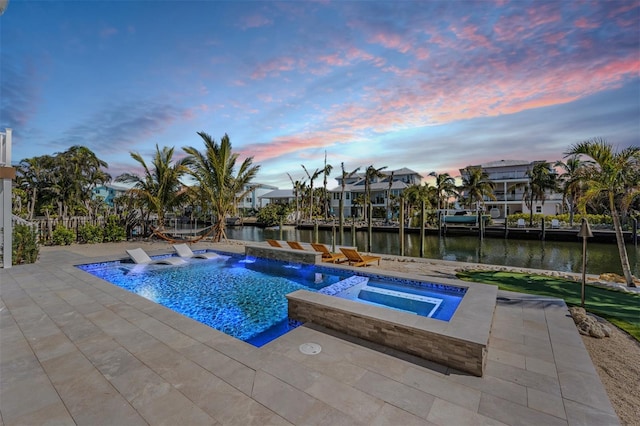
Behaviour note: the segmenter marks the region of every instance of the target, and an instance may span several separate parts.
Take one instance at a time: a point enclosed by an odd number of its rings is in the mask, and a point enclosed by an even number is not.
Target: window
[[[346,192],[345,195],[346,196],[345,199],[349,200],[350,198],[350,193],[348,192]]]
[[[542,213],[542,206],[536,206],[536,211],[534,212],[538,213]]]

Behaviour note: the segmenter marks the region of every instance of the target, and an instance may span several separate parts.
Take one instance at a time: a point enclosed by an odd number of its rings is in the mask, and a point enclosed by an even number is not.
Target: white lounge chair
[[[160,259],[155,260],[151,259],[147,253],[141,248],[137,248],[135,249],[125,250],[133,262],[137,264],[157,264],[178,265],[186,263],[184,259],[177,257],[167,257]]]
[[[523,219],[518,219],[517,222],[517,227],[520,228],[524,228],[525,226],[525,220]]]
[[[551,224],[551,228],[554,229],[559,229],[560,227],[559,220],[557,219],[552,219]]]
[[[198,253],[194,253],[188,245],[184,243],[180,244],[176,244],[172,246],[180,258],[190,258],[213,259],[221,257],[218,254],[210,252]]]

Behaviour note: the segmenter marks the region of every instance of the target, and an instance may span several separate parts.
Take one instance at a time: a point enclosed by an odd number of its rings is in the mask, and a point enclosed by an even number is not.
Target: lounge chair
[[[525,220],[523,219],[518,219],[517,222],[517,227],[520,228],[524,228],[525,226]]]
[[[346,257],[350,265],[355,266],[365,266],[376,261],[379,266],[381,257],[377,256],[361,255],[357,250],[348,248],[342,248],[341,246],[340,250]]]
[[[266,240],[269,245],[273,247],[284,248],[278,241],[272,239],[268,239]]]
[[[320,244],[312,243],[311,245],[315,251],[322,253],[322,261],[325,262],[337,263],[342,261],[346,261],[347,259],[345,255],[341,253],[334,253],[330,252],[328,248],[324,244]]]
[[[151,259],[147,253],[141,248],[137,248],[135,249],[125,250],[133,262],[137,264],[157,264],[178,265],[182,264],[187,263],[184,259],[177,257],[167,257],[155,260]]]
[[[551,229],[559,229],[560,227],[559,220],[557,219],[552,219],[551,224]]]
[[[221,257],[218,254],[210,252],[198,253],[194,253],[191,249],[187,244],[181,243],[183,244],[176,244],[172,246],[180,258],[189,258],[212,259]]]
[[[305,250],[304,248],[299,242],[295,241],[287,241],[287,243],[292,249],[301,250]]]

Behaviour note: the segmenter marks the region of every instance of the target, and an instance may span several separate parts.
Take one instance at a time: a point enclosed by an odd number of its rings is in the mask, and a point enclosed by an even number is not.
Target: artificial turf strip
[[[461,280],[496,285],[502,290],[539,295],[563,299],[568,306],[580,306],[581,300],[581,283],[560,278],[511,272],[493,271],[467,271],[456,274]],[[633,336],[636,340],[640,341],[640,295],[615,290],[587,284],[585,288],[585,307],[587,311],[604,318]]]

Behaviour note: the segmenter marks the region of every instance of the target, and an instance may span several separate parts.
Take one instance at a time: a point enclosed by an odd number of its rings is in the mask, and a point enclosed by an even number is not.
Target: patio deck
[[[159,245],[129,244],[44,248],[38,263],[0,270],[0,424],[209,424],[382,425],[521,424],[544,425],[620,424],[587,352],[563,302],[500,291],[492,327],[485,376],[477,377],[313,325],[303,326],[258,349],[79,270],[72,265],[124,257],[124,248],[143,247],[152,254]],[[318,355],[304,355],[298,348],[307,341],[322,345]]]

